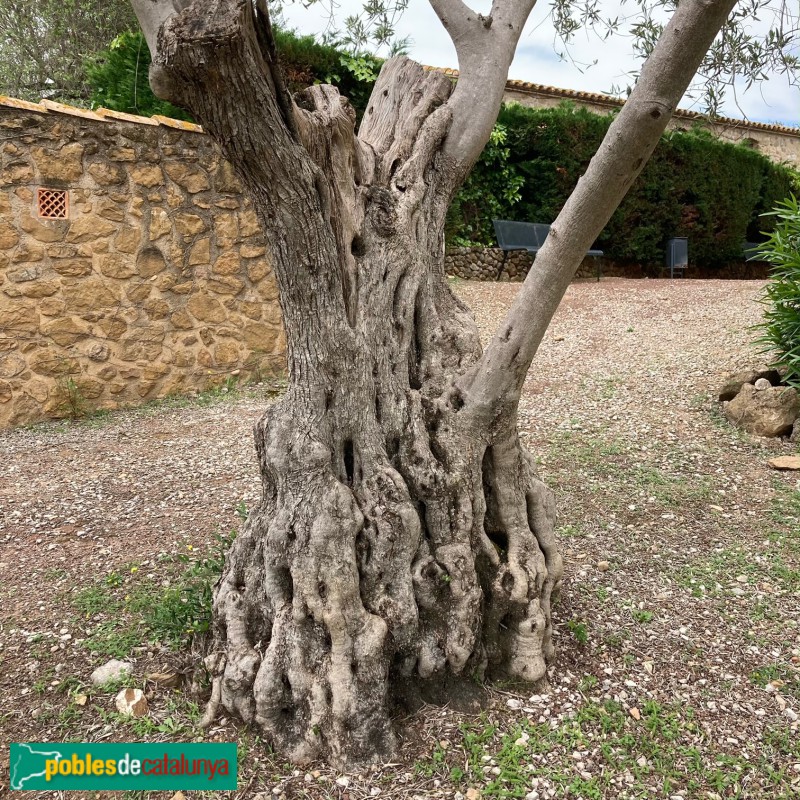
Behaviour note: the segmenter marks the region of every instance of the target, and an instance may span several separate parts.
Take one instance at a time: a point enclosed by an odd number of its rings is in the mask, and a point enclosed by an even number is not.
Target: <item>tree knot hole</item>
[[[653,119],[658,119],[661,117],[662,113],[659,108],[655,108],[651,110],[650,115]]]
[[[355,460],[354,444],[350,438],[344,441],[343,450],[343,463],[347,485],[352,487],[354,478]]]
[[[358,235],[355,235],[351,243],[351,252],[354,257],[361,257],[365,255],[366,251],[366,247],[362,236]]]

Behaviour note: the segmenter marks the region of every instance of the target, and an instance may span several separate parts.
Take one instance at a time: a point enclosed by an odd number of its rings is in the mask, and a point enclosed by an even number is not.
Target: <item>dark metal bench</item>
[[[509,252],[523,250],[529,253],[534,258],[543,245],[550,230],[550,225],[538,223],[532,223],[494,219],[493,223],[498,245],[504,252],[503,260],[496,276],[496,281],[500,278]],[[605,254],[602,250],[590,249],[586,254],[598,259]],[[601,262],[597,260],[597,279],[599,282],[601,275]]]

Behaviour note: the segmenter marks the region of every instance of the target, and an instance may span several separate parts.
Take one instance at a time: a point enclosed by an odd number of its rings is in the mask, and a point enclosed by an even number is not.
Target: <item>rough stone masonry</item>
[[[0,428],[70,414],[77,410],[112,409],[219,384],[233,373],[243,379],[266,377],[285,370],[285,346],[277,290],[259,225],[230,168],[198,126],[161,118],[149,119],[103,111],[94,113],[45,101],[37,105],[0,97]],[[44,218],[42,189],[66,203],[66,218]]]

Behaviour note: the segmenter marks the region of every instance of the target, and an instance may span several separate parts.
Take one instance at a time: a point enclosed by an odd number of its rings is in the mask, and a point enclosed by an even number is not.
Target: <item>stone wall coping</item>
[[[535,95],[543,95],[563,99],[571,99],[605,105],[611,108],[617,108],[624,105],[625,99],[606,94],[559,88],[518,80],[511,80],[506,81],[506,90]],[[800,138],[800,127],[793,127],[726,117],[711,118],[699,112],[676,108],[673,117],[703,121],[719,125],[764,131]],[[440,72],[449,77],[457,79],[459,75],[458,69],[423,66],[427,70]]]
[[[203,133],[202,126],[189,122],[158,115],[151,117],[145,117],[111,110],[102,107],[92,110],[72,106],[47,99],[43,99],[38,103],[0,95],[0,106],[21,110],[42,113],[58,113],[99,122],[124,121],[139,124],[162,126],[189,132]]]
[[[91,110],[85,109],[64,104],[47,99],[43,99],[39,102],[46,110],[95,121],[103,121],[103,117]]]
[[[95,109],[95,113],[104,118],[141,124],[145,124],[155,126],[159,125],[159,121],[149,117],[144,117],[123,112],[113,110],[102,107]]]

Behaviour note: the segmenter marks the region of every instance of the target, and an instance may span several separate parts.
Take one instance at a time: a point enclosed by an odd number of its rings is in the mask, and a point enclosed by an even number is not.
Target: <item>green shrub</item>
[[[499,122],[494,128],[480,160],[468,177],[449,210],[446,225],[446,233],[452,244],[459,246],[478,244],[490,245],[494,243],[494,234],[491,222],[493,218],[507,218],[512,213],[512,209],[521,199],[520,191],[526,179],[510,161],[510,151],[507,145],[507,128]]]
[[[765,288],[762,300],[766,306],[763,321],[760,326],[762,335],[759,341],[776,354],[775,363],[787,369],[786,382],[800,388],[800,202],[792,195],[778,203],[774,211],[768,213],[777,223],[759,249],[760,257],[772,264],[771,279]]]
[[[87,73],[92,92],[91,97],[92,107],[102,106],[113,110],[145,116],[157,114],[185,120],[191,119],[187,112],[155,97],[149,85],[148,74],[151,59],[149,50],[142,33],[121,33],[108,47],[87,62]],[[276,45],[281,57],[288,86],[293,93],[316,83],[334,83],[356,108],[359,119],[363,114],[382,62],[379,58],[369,55],[353,56],[332,46],[320,44],[311,36],[301,36],[285,31],[275,31]]]
[[[184,110],[156,97],[150,88],[148,75],[151,58],[149,50],[141,31],[124,33],[116,37],[109,46],[87,62],[86,70],[91,89],[91,104],[93,108],[101,106],[112,110],[144,116],[160,115],[189,121],[190,117]]]
[[[661,267],[666,239],[676,236],[688,236],[691,262],[713,268],[742,258],[742,243],[761,240],[758,217],[790,193],[792,172],[774,164],[752,149],[719,141],[709,131],[668,132],[599,238],[597,244],[609,258]],[[532,109],[515,104],[503,107],[498,120],[507,132],[505,145],[509,153],[502,166],[507,174],[523,176],[518,202],[511,207],[497,187],[497,154],[490,144],[454,204],[448,236],[449,244],[486,244],[494,240],[486,235],[492,215],[551,224],[589,164],[613,119],[613,115],[599,115],[567,103],[552,109]]]

